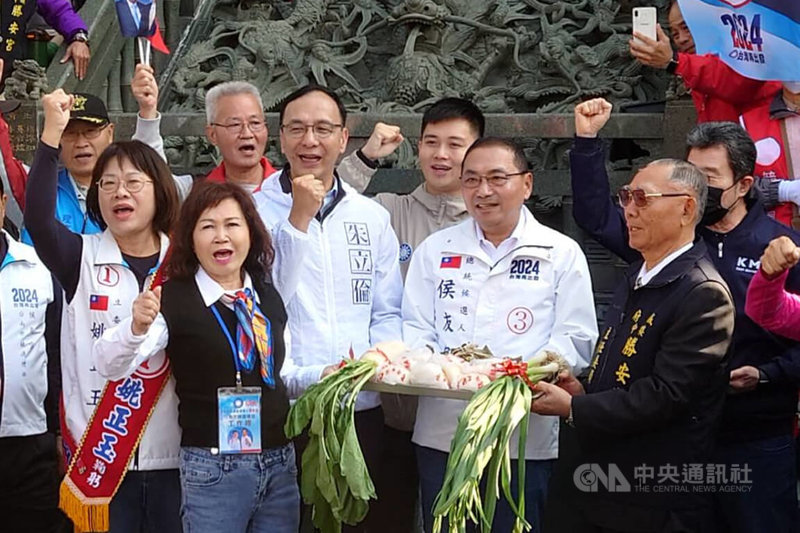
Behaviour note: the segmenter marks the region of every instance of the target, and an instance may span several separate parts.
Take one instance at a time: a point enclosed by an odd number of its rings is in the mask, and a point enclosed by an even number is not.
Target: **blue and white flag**
[[[715,53],[732,68],[746,77],[763,80],[800,81],[800,0],[678,0],[683,17],[692,34],[698,54]]]

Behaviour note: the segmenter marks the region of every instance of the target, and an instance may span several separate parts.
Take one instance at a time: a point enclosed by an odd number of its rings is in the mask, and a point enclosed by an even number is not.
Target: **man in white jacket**
[[[483,137],[468,148],[462,165],[461,188],[471,219],[438,232],[423,241],[411,260],[402,304],[404,341],[411,346],[431,345],[443,350],[469,342],[487,346],[498,356],[520,356],[527,360],[543,349],[559,352],[574,369],[587,366],[598,333],[587,261],[577,242],[537,222],[524,205],[532,192],[532,176],[521,149],[508,140]],[[465,406],[465,402],[421,396],[414,431],[426,532],[432,528],[432,506],[443,480],[447,456],[459,416]],[[533,415],[526,453],[526,518],[538,532],[550,473],[558,453],[558,418]],[[512,531],[513,517],[506,503],[499,505],[493,526],[495,531]]]
[[[459,180],[464,155],[471,144],[484,134],[485,119],[479,108],[472,102],[460,98],[449,97],[438,100],[423,113],[420,137],[418,143],[419,167],[424,181],[409,194],[379,193],[373,199],[389,211],[391,223],[400,243],[399,254],[401,272],[405,278],[412,255],[422,241],[434,232],[462,221],[468,216]],[[417,469],[412,437],[417,405],[417,396],[382,393],[381,400],[386,425],[384,437],[385,443],[382,465],[385,483],[384,492],[390,496],[377,502],[382,514],[390,517],[390,529],[384,533],[395,531],[404,533],[413,529],[418,491]],[[377,123],[372,136],[361,150],[364,155],[389,153],[404,139],[398,126]],[[370,184],[366,173],[342,173],[343,179],[361,192]]]
[[[294,263],[284,262],[276,268],[275,276],[285,276],[279,269],[292,269],[298,281],[292,294],[282,293],[287,311],[291,340],[282,372],[282,376],[290,395],[295,397],[335,368],[342,359],[352,353],[358,356],[376,342],[399,339],[401,335],[400,305],[402,285],[398,259],[398,244],[385,209],[361,195],[340,180],[335,169],[337,159],[347,146],[346,110],[336,94],[323,87],[307,86],[296,91],[286,99],[280,113],[281,148],[289,163],[283,169],[266,180],[255,196],[259,212],[272,233],[278,233],[286,223],[307,234],[307,239],[294,241],[305,253],[293,253]],[[361,393],[356,404],[356,427],[370,472],[375,475],[380,451],[383,420],[377,393]],[[321,183],[325,193],[321,201],[304,211],[292,210],[293,192],[297,184],[310,180]],[[377,527],[371,513],[360,526],[367,528]]]
[[[6,231],[0,230],[0,473],[0,513],[3,517],[3,529],[8,531],[54,533],[64,526],[58,507],[59,476],[56,437],[58,433],[58,401],[61,385],[59,351],[61,299],[51,276],[32,248],[15,240]],[[0,221],[4,219],[7,194],[0,180]]]

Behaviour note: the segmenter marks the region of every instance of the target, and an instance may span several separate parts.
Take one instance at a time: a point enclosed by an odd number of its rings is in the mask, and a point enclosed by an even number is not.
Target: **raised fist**
[[[74,101],[74,97],[66,93],[60,88],[52,92],[43,96],[41,101],[44,114],[44,125],[41,140],[52,147],[59,147],[61,135],[66,128],[70,118],[70,110]]]
[[[304,232],[306,231],[310,222],[316,215],[319,211],[322,205],[326,192],[323,182],[315,177],[313,174],[306,174],[292,179],[292,207],[290,211],[289,218],[290,223],[297,229]]]
[[[160,311],[161,287],[159,286],[152,290],[146,290],[139,294],[132,304],[132,319],[131,330],[134,335],[142,335],[146,334]]]
[[[796,265],[800,259],[800,250],[790,238],[786,236],[781,236],[771,241],[765,251],[761,258],[760,269],[767,278],[774,278],[778,276],[788,269]]]
[[[607,122],[610,117],[612,108],[612,104],[602,98],[595,98],[579,104],[575,108],[575,128],[577,137],[587,137],[592,138],[597,136],[597,134]]]
[[[390,125],[379,122],[375,124],[372,134],[361,149],[362,154],[370,159],[375,160],[385,157],[394,152],[404,139],[400,131],[399,126]]]

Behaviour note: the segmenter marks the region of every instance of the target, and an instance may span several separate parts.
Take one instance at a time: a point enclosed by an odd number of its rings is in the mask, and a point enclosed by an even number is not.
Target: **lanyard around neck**
[[[239,389],[242,387],[241,370],[237,349],[229,330],[221,317],[217,308],[216,309],[216,304],[212,304],[210,307],[230,346],[236,370],[236,385]]]

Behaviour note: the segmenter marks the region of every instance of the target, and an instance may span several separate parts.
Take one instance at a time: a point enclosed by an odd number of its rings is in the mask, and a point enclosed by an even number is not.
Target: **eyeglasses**
[[[469,189],[478,188],[483,180],[485,179],[488,185],[493,188],[502,188],[511,178],[515,176],[527,174],[528,170],[519,172],[504,174],[499,173],[485,176],[476,174],[470,174],[461,176],[460,179],[463,187]]]
[[[312,124],[306,124],[299,122],[292,122],[281,126],[281,131],[291,138],[298,139],[303,137],[308,129],[311,129],[314,135],[318,139],[324,139],[329,137],[335,132],[337,128],[343,128],[344,124],[335,124],[328,122],[319,122]]]
[[[632,199],[636,207],[645,207],[648,203],[648,198],[671,197],[691,197],[691,195],[687,193],[651,193],[647,192],[642,189],[632,189],[628,186],[624,186],[619,190],[617,195],[621,206],[625,207],[629,205]]]
[[[62,134],[62,139],[70,141],[74,141],[78,139],[78,137],[82,135],[85,139],[90,140],[98,138],[102,132],[109,124],[104,125],[104,126],[80,130],[65,130]]]
[[[262,131],[266,128],[266,124],[264,121],[256,120],[244,122],[233,122],[224,124],[211,122],[210,125],[225,128],[229,134],[234,135],[241,134],[244,130],[245,124],[251,132],[258,133]]]
[[[153,180],[149,180],[137,178],[132,178],[125,180],[121,180],[124,188],[131,193],[136,193],[142,190],[147,182],[152,184]],[[119,189],[120,180],[113,178],[101,178],[97,184],[100,190],[106,193],[114,193]]]

